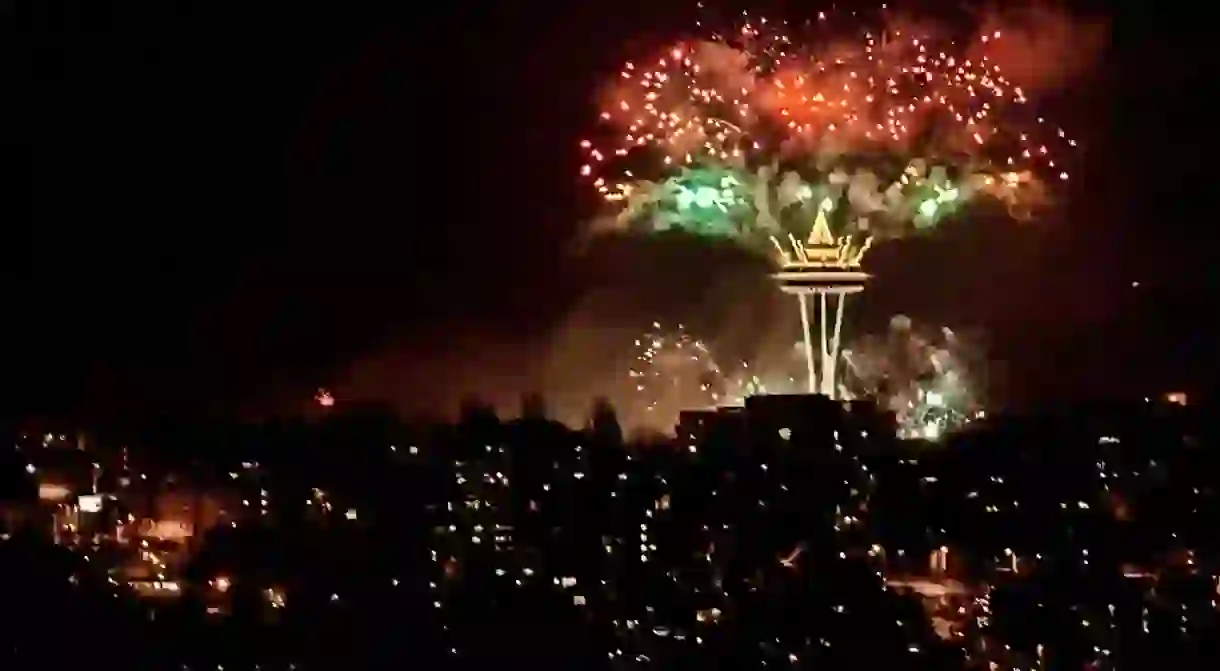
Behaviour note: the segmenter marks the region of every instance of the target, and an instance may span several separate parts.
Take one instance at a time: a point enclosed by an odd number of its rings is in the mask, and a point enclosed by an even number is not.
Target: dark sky
[[[585,195],[574,182],[575,142],[588,119],[591,84],[624,55],[623,41],[689,25],[678,10],[667,15],[642,0],[560,13],[519,3],[480,5],[375,3],[6,0],[0,3],[0,169],[3,180],[5,396],[12,413],[149,413],[249,406],[332,379],[354,361],[387,348],[439,357],[456,341],[535,342],[581,294],[582,273],[565,258]],[[1099,71],[1063,103],[1090,143],[1069,207],[1039,236],[996,240],[981,232],[923,241],[880,255],[879,287],[891,295],[869,310],[984,323],[1023,396],[1104,394],[1167,386],[1197,388],[1211,384],[1205,372],[1216,333],[1207,305],[1216,296],[1212,262],[1212,181],[1204,170],[1207,115],[1196,100],[1213,70],[1204,42],[1148,33],[1118,40]],[[1154,63],[1193,60],[1200,66],[1170,71]]]

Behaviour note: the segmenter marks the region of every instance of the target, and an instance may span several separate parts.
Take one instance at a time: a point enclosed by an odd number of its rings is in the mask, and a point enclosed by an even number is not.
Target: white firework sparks
[[[878,404],[895,413],[901,437],[935,439],[961,428],[982,414],[982,406],[976,386],[980,367],[970,350],[952,330],[943,327],[936,335],[925,335],[924,330],[913,326],[910,319],[900,315],[892,320],[886,336],[865,336],[844,351],[848,374],[844,384],[851,396],[876,398]]]
[[[852,342],[843,352],[847,373],[840,389],[844,398],[868,398],[895,415],[900,437],[938,440],[982,415],[982,405],[976,387],[981,366],[969,347],[948,327],[934,331],[914,326],[909,318],[901,316],[893,318],[886,335],[866,335]],[[632,389],[629,414],[634,424],[669,431],[683,410],[742,405],[748,397],[756,395],[802,393],[803,343],[797,343],[790,355],[769,366],[741,362],[730,370],[719,365],[708,343],[690,334],[682,324],[668,329],[654,321],[651,330],[634,339],[635,355],[628,373]]]

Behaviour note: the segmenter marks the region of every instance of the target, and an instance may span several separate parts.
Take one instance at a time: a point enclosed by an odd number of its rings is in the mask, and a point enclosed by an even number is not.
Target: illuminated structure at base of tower
[[[831,207],[828,201],[820,207],[811,233],[804,244],[789,234],[790,248],[786,248],[779,240],[771,238],[779,252],[780,270],[773,275],[783,293],[797,296],[799,303],[808,375],[808,392],[822,394],[833,399],[841,397],[836,375],[840,349],[843,317],[848,296],[863,291],[869,275],[861,270],[860,263],[871,244],[871,237],[858,243],[847,235],[836,240],[831,233],[826,214]]]

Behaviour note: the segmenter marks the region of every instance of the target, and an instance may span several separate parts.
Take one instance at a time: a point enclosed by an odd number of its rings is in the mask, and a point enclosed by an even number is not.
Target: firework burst
[[[1013,216],[1026,217],[1048,199],[1047,183],[1069,179],[1059,154],[1075,144],[1064,131],[1032,113],[1028,94],[988,55],[990,46],[1002,44],[1004,32],[995,28],[960,42],[927,25],[887,18],[878,29],[840,29],[825,12],[803,29],[748,16],[730,33],[674,44],[649,59],[626,63],[616,81],[606,89],[600,139],[580,143],[587,160],[580,171],[612,206],[613,215],[604,222],[613,228],[683,229],[702,235],[763,241],[808,224],[815,212],[835,212],[834,227],[843,234],[893,236],[933,225],[980,196],[1006,204]]]
[[[720,403],[725,389],[725,375],[705,343],[689,334],[681,324],[675,329],[665,329],[658,323],[654,323],[651,329],[634,340],[635,355],[629,374],[636,398],[635,406],[652,415],[663,416],[665,422],[683,409],[714,406]]]
[[[884,336],[867,336],[854,343],[844,353],[848,374],[844,383],[850,396],[875,398],[879,404],[895,413],[901,436],[935,439],[963,427],[982,413],[982,404],[977,387],[981,373],[980,358],[963,339],[946,327],[936,332],[915,327],[905,316],[896,316],[891,321],[889,332]]]
[[[681,323],[674,328],[666,328],[654,321],[651,329],[634,339],[632,363],[627,372],[631,392],[624,406],[634,425],[667,431],[672,428],[683,410],[742,405],[747,397],[760,394],[785,392],[796,385],[786,383],[779,377],[764,378],[747,362],[739,362],[736,366],[721,367],[710,345],[688,332]]]

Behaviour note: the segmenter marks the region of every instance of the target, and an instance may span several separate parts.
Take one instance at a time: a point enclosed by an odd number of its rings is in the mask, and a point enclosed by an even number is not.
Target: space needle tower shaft
[[[789,235],[790,250],[773,238],[773,242],[780,252],[781,268],[774,276],[783,292],[798,296],[808,377],[808,392],[838,399],[837,366],[840,349],[842,325],[848,296],[863,290],[869,275],[860,270],[860,261],[869,248],[871,238],[858,245],[848,236],[836,240],[831,234],[826,215],[833,205],[828,200],[820,206],[813,228],[807,241],[802,243]],[[811,318],[813,309],[817,312],[817,324]]]

